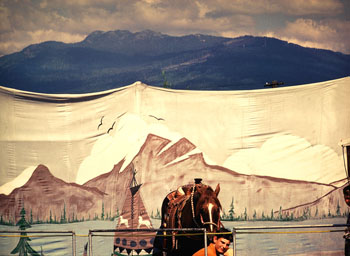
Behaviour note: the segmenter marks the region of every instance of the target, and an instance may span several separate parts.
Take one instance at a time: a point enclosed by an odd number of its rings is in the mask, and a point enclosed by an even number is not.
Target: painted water
[[[275,255],[309,255],[326,255],[331,256],[340,255],[344,255],[344,241],[343,236],[345,227],[339,227],[337,228],[319,228],[277,229],[255,230],[249,230],[252,231],[273,232],[268,234],[237,234],[236,247],[236,256]],[[318,225],[339,224],[346,224],[346,218],[333,218],[335,219],[313,220],[282,222],[274,221],[224,222],[225,227],[230,229],[234,227],[239,228],[239,227],[282,226]]]
[[[344,242],[342,228],[335,228],[341,232],[334,232],[334,227],[330,233],[331,228],[318,228],[314,229],[305,229],[263,230],[266,231],[275,231],[279,233],[275,234],[237,234],[236,249],[237,256],[274,255],[344,255]],[[76,235],[76,248],[77,256],[83,256],[84,246],[88,241],[88,236],[89,230],[96,229],[114,229],[117,222],[107,221],[87,221],[85,222],[62,224],[44,224],[34,225],[26,231],[74,231]],[[40,237],[41,234],[27,234],[31,236],[30,246],[38,252],[42,251],[44,255],[55,256],[72,255],[72,236],[44,237]],[[262,221],[252,221],[224,222],[225,227],[232,229],[233,227],[262,226],[279,226],[283,225],[287,226],[308,225],[341,224],[346,224],[346,218],[333,218],[331,219],[298,221],[286,222]],[[110,256],[113,251],[113,236],[93,236],[92,250],[94,256]],[[16,247],[19,239],[15,234],[10,234],[0,233],[0,255],[10,255],[11,251]],[[18,227],[0,225],[0,231],[9,230],[17,231]],[[152,219],[155,228],[159,228],[159,220]],[[294,233],[301,230],[304,233]],[[105,235],[114,235],[111,233],[105,233]],[[309,233],[310,231],[316,232],[318,233]]]

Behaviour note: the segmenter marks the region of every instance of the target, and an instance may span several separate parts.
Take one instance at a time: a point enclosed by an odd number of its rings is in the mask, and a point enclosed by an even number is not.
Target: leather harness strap
[[[169,199],[166,221],[167,227],[173,227],[175,228],[178,223],[178,228],[181,228],[181,219],[182,211],[187,201],[189,200],[190,196],[188,195],[183,195],[176,197],[176,191],[174,191],[167,195],[168,201]],[[172,238],[172,248],[174,249],[176,245],[175,240],[175,234],[178,232],[171,232],[173,233]],[[176,219],[177,221],[177,223],[176,224]]]
[[[189,196],[182,196],[182,197],[177,199],[170,203],[170,210],[169,215],[170,215],[168,227],[176,227],[176,220],[178,220],[178,224],[181,219],[182,211],[186,203],[189,199]],[[179,226],[180,227],[181,227],[180,223]]]

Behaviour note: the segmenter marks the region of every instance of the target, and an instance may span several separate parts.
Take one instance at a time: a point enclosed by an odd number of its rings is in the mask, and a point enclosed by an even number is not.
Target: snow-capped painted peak
[[[89,156],[85,158],[79,168],[76,179],[76,184],[82,184],[101,174],[111,171],[114,165],[124,159],[123,165],[121,168],[121,172],[126,168],[137,154],[142,146],[145,142],[148,135],[153,134],[167,139],[171,142],[160,152],[163,152],[172,146],[181,139],[183,138],[180,134],[169,130],[167,126],[161,123],[147,123],[138,115],[130,113],[126,113],[116,121],[112,132],[102,135],[95,143]]]
[[[1,186],[0,187],[0,194],[2,194],[9,195],[14,189],[22,186],[27,183],[28,179],[29,180],[36,168],[36,166],[32,166],[28,167],[19,175],[14,179]]]

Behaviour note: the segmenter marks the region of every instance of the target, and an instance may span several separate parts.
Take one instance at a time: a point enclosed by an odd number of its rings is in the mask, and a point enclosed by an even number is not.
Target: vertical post
[[[349,168],[350,166],[350,145],[347,145],[346,148],[346,161],[347,159],[346,163],[347,163],[345,168],[347,169],[348,180],[350,176]]]
[[[88,241],[89,245],[89,256],[90,256],[94,255],[92,253],[92,234],[90,230],[89,231],[89,237]]]
[[[207,245],[207,237],[206,228],[204,231],[204,244],[205,252],[205,256],[208,256]]]
[[[76,236],[74,231],[72,231],[72,255],[75,256],[76,256]]]
[[[233,233],[233,256],[236,256],[236,230],[233,226],[232,235]]]

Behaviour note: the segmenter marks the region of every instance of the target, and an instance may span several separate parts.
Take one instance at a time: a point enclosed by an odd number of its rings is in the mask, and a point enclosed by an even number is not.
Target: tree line
[[[247,213],[247,208],[245,207],[244,213],[238,214],[235,211],[234,203],[234,199],[232,196],[232,200],[228,212],[223,211],[221,218],[221,220],[226,221],[300,221],[310,219],[322,219],[340,217],[345,217],[349,214],[349,210],[347,207],[342,213],[340,205],[339,200],[335,209],[328,209],[327,213],[319,211],[317,206],[314,211],[309,207],[305,207],[302,213],[298,216],[294,216],[293,211],[289,214],[284,213],[281,205],[278,211],[276,211],[273,209],[269,212],[262,211],[260,215],[258,215],[256,209],[251,216]]]
[[[113,221],[117,218],[119,217],[120,213],[118,208],[114,214],[110,212],[105,212],[104,205],[104,203],[102,203],[102,207],[101,212],[100,214],[95,213],[94,217],[89,215],[86,219],[84,217],[80,218],[78,218],[78,214],[74,213],[73,211],[69,217],[66,210],[66,206],[65,202],[60,216],[53,215],[51,210],[50,209],[49,216],[49,217],[45,219],[40,219],[39,216],[34,217],[33,214],[32,210],[30,210],[28,221],[29,224],[62,224],[80,222],[95,220],[104,220]],[[10,217],[7,221],[3,216],[4,215],[0,215],[0,225],[4,225],[13,226],[16,224],[15,216]]]
[[[239,214],[235,212],[234,199],[232,196],[232,200],[228,211],[223,210],[221,217],[221,221],[300,221],[310,219],[322,219],[340,217],[346,217],[349,213],[349,208],[347,208],[342,212],[340,207],[339,200],[335,209],[328,209],[328,212],[321,213],[317,206],[313,213],[310,207],[304,208],[303,212],[300,216],[296,216],[292,213],[288,215],[283,212],[282,205],[277,212],[272,208],[270,212],[266,212],[262,211],[258,216],[257,210],[254,210],[252,215],[249,215],[246,206],[244,212]],[[153,210],[150,217],[154,219],[161,219],[161,214],[158,208],[154,214]]]

